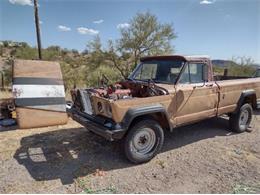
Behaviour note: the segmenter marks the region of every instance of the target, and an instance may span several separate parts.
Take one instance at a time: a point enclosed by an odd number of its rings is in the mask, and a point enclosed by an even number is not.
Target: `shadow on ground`
[[[0,132],[8,131],[17,130],[18,128],[18,126],[16,125],[11,125],[13,126],[6,127],[0,126]]]
[[[115,169],[125,168],[134,165],[128,162],[121,151],[121,145],[116,142],[111,143],[89,132],[83,128],[75,128],[73,129],[64,129],[30,136],[22,138],[21,142],[21,146],[16,152],[14,156],[17,161],[25,167],[33,178],[38,181],[42,181],[60,179],[63,184],[71,184],[76,178],[94,173],[97,169],[101,169],[105,171]],[[179,147],[205,139],[212,138],[216,136],[225,136],[232,135],[228,130],[228,123],[226,119],[220,118],[215,118],[196,124],[176,129],[173,133],[166,133],[165,144],[162,152],[175,149]]]
[[[259,116],[260,114],[260,110],[255,110],[254,113],[254,115]]]

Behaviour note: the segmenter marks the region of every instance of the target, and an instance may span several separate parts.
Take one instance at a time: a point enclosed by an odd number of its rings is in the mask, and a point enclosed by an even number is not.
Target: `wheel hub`
[[[155,144],[156,140],[156,136],[153,130],[149,128],[143,128],[135,134],[131,143],[131,150],[138,154],[142,154],[141,155],[149,153],[153,148]]]
[[[144,144],[147,142],[147,137],[145,136],[143,136],[139,138],[139,142],[138,143],[143,145]]]
[[[244,128],[248,123],[249,119],[249,112],[247,110],[243,110],[245,111],[242,111],[240,116],[239,125]]]

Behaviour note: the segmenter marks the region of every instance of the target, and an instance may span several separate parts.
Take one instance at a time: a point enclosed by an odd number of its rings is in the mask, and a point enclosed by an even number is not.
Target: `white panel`
[[[65,97],[65,93],[64,86],[62,85],[13,85],[13,94],[14,98],[32,98],[49,97]]]

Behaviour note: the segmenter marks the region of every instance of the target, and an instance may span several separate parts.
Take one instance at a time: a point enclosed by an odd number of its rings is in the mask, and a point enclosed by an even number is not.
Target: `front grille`
[[[84,109],[84,112],[90,115],[94,114],[93,113],[92,104],[91,105],[90,95],[88,91],[84,90],[80,90],[80,92],[81,96]]]

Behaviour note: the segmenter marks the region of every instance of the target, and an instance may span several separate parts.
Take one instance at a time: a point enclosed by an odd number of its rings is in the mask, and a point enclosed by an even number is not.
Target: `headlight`
[[[98,113],[104,115],[104,116],[109,117],[111,118],[112,116],[112,109],[110,104],[108,103],[103,102],[99,101],[101,102],[97,102],[97,106],[96,106]]]
[[[107,104],[106,108],[106,112],[109,117],[112,117],[112,109],[110,104]]]

